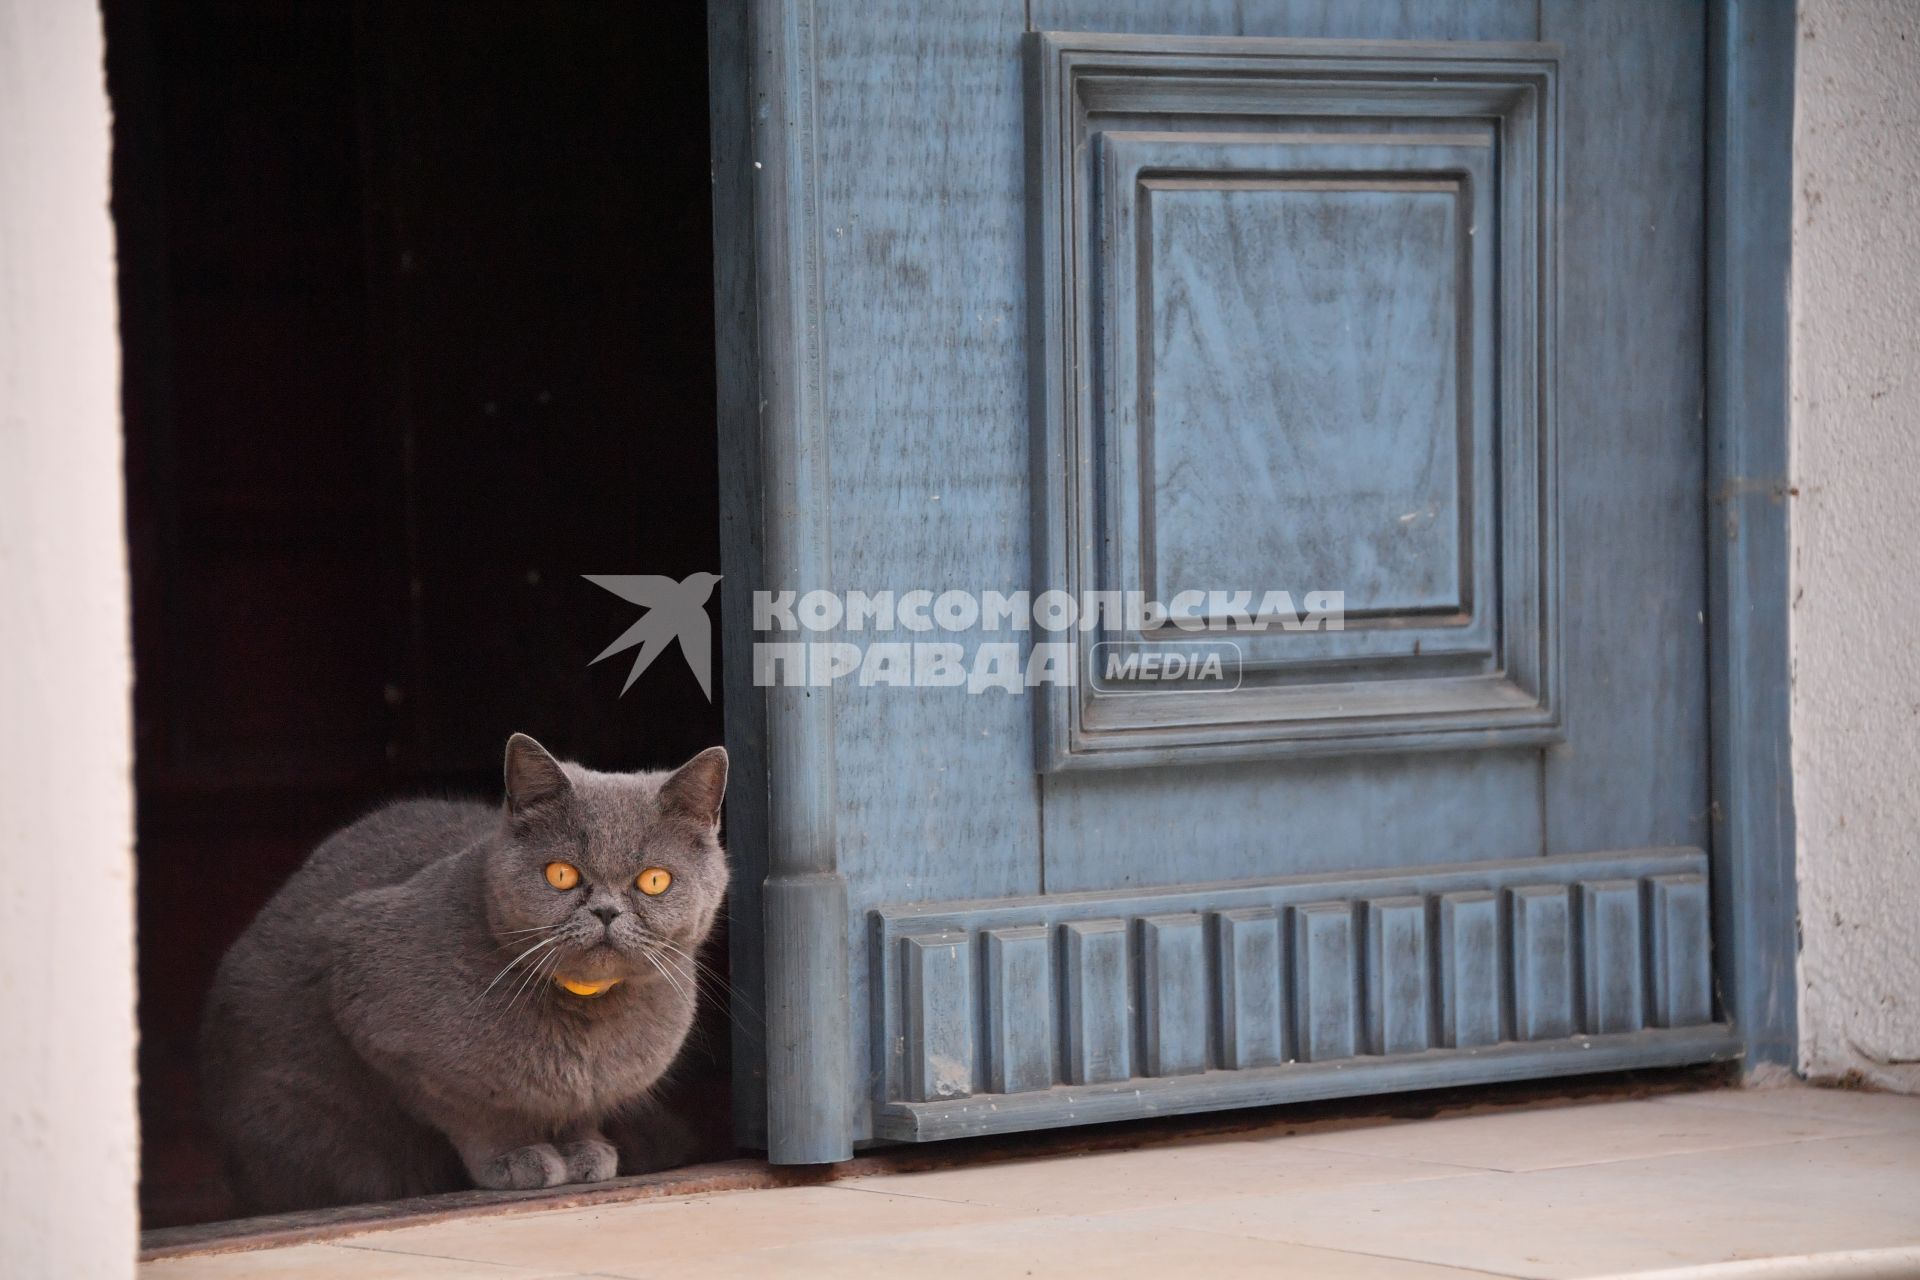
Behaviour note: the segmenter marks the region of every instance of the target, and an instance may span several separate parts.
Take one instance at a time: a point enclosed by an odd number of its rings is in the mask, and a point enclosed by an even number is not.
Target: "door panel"
[[[1711,1002],[1704,852],[1679,849],[1488,862],[1444,868],[1133,893],[1060,894],[1001,901],[884,908],[872,914],[870,960],[880,980],[874,1007],[878,1136],[919,1140],[1339,1096],[1393,1088],[1705,1060],[1738,1052],[1726,1029],[1704,1025]],[[1029,1064],[1010,1089],[1005,1062]],[[1011,964],[1012,947],[1030,947],[1026,966]],[[1034,944],[1051,934],[1061,942],[1048,951]]]
[[[881,8],[851,0],[812,4],[816,215],[808,234],[818,253],[821,382],[833,506],[826,519],[836,589],[1024,584],[1030,570],[1027,481],[1024,177],[1021,156],[1024,12],[1006,0],[956,0],[932,8],[910,0]],[[852,1064],[835,1107],[854,1116],[853,1141],[871,1138],[872,1067],[869,1062],[864,912],[882,902],[1039,893],[1042,887],[1040,809],[1035,793],[1028,700],[943,689],[863,689],[850,683],[832,690],[837,867],[850,897],[846,963],[850,1042],[838,1055]]]
[[[1176,779],[1148,787],[1133,769],[1045,776],[1040,779],[1044,801],[1044,889],[1051,893],[1357,870],[1381,866],[1444,865],[1462,860],[1462,849],[1487,858],[1535,857],[1543,849],[1538,752],[1475,752],[1466,760],[1422,752],[1384,768],[1366,756],[1291,763],[1252,762],[1182,769]]]
[[[1238,668],[1232,688],[1115,679],[1107,655],[1185,633],[1111,617],[1081,647],[1077,681],[1041,689],[1040,767],[1053,771],[1544,743],[1563,738],[1558,707],[1554,315],[1557,57],[1547,45],[1320,43],[1043,33],[1033,40],[1029,197],[1035,228],[1033,358],[1039,591],[1137,594],[1225,632]],[[1293,604],[1327,588],[1346,594],[1341,630],[1298,629]],[[1221,607],[1253,616],[1230,624]]]
[[[836,589],[1023,585],[1028,577],[1027,486],[1024,184],[1021,157],[1024,14],[1002,0],[963,0],[931,10],[910,2],[877,11],[856,2],[817,5],[819,225],[823,366],[832,472],[831,544]],[[1008,748],[1031,740],[1025,699],[968,696],[953,690],[862,689],[850,683],[835,688],[839,866],[850,882],[892,887],[892,897],[1037,893],[1039,828],[1030,757]]]
[[[1031,25],[1034,30],[1188,35],[1401,40],[1519,41],[1539,39],[1536,0],[1261,0],[1257,3],[1211,0],[1031,0]]]
[[[1550,0],[1542,6],[1542,38],[1561,44],[1563,118],[1560,415],[1560,516],[1563,538],[1565,709],[1577,737],[1544,755],[1547,852],[1684,843],[1704,846],[1708,841],[1707,722],[1705,711],[1705,461],[1703,287],[1704,24],[1699,5],[1581,4]]]
[[[846,995],[817,1024],[849,1061],[850,1140],[914,1140],[1372,1091],[1706,1060],[1738,1048],[1714,1014],[1707,930],[1701,359],[1702,10],[1628,0],[1282,0],[1229,4],[960,0],[938,6],[812,0],[782,31],[800,70],[797,220],[801,350],[827,453],[831,566],[834,590],[1347,590],[1355,624],[1341,632],[1242,633],[1248,678],[1236,693],[1100,694],[1091,681],[1023,696],[949,688],[832,687],[834,843],[828,883],[847,894]]]

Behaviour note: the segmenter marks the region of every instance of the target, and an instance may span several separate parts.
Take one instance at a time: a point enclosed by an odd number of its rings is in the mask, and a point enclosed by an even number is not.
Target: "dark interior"
[[[427,792],[495,797],[505,737],[524,729],[559,753],[606,769],[668,766],[721,739],[720,712],[671,653],[621,696],[631,654],[588,664],[638,613],[579,575],[719,570],[705,34],[701,4],[531,4],[518,0],[107,0],[108,78],[115,113],[114,212],[118,227],[136,672],[142,1207],[148,1227],[226,1217],[231,1205],[199,1117],[194,1046],[199,1009],[219,955],[320,837],[384,799]],[[712,1005],[676,1076],[674,1102],[700,1127],[704,1158],[730,1151],[726,1009]]]

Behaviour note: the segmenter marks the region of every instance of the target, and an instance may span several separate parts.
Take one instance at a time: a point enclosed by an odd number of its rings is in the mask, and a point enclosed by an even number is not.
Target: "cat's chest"
[[[635,1099],[653,1085],[672,1060],[686,1029],[675,1019],[663,1019],[657,1010],[639,1013],[594,1018],[561,1015],[529,1020],[517,1048],[522,1085],[537,1104],[570,1114],[601,1112]]]

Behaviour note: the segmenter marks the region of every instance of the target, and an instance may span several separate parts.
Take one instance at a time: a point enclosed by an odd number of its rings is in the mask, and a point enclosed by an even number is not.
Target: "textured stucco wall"
[[[1920,5],[1910,0],[1805,0],[1800,9],[1796,104],[1793,299],[1793,470],[1799,492],[1793,511],[1793,749],[1802,934],[1800,1016],[1802,1066],[1809,1075],[1860,1074],[1886,1085],[1920,1092]]]
[[[122,502],[114,243],[108,211],[109,127],[99,14],[81,0],[0,0],[0,1276],[73,1280],[132,1275],[137,1223],[128,617]]]

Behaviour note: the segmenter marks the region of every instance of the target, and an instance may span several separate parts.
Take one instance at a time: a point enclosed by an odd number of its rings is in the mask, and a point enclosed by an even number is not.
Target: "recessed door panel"
[[[1157,601],[1169,618],[1105,618],[1096,643],[1080,646],[1081,680],[1044,691],[1038,761],[1048,771],[1424,749],[1469,750],[1558,740],[1554,380],[1557,52],[1549,46],[1398,45],[1040,34],[1034,38],[1032,214],[1037,249],[1033,427],[1042,536],[1038,589]],[[1202,629],[1221,640],[1236,671],[1229,686],[1169,685],[1115,671],[1111,656]],[[1320,593],[1339,594],[1336,626],[1295,626]]]
[[[1457,418],[1458,252],[1465,239],[1458,180],[1412,177],[1397,181],[1348,178],[1143,178],[1136,211],[1146,269],[1134,289],[1152,327],[1133,354],[1146,371],[1138,391],[1152,410],[1150,469],[1144,472],[1142,582],[1153,600],[1235,586],[1253,593],[1283,573],[1301,583],[1344,583],[1346,619],[1464,615],[1472,584],[1463,560],[1461,450],[1458,433],[1434,429]]]

